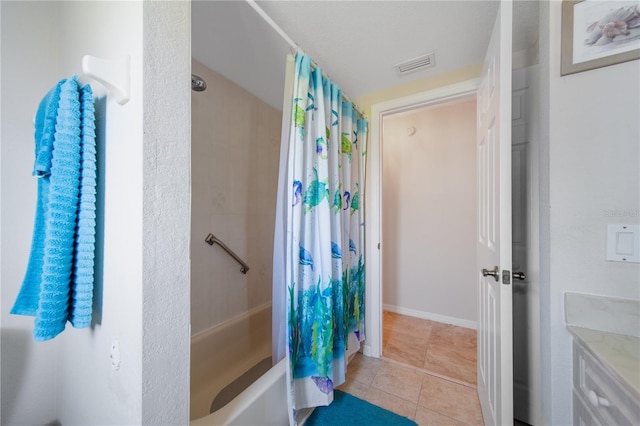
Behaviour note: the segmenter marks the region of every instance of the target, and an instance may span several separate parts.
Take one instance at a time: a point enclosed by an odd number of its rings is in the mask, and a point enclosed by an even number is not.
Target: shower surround
[[[208,90],[201,92],[192,92],[192,176],[191,269],[191,324],[193,336],[234,319],[257,307],[270,303],[271,295],[273,239],[282,113],[216,72],[193,59],[191,71],[206,80]],[[252,268],[246,275],[240,272],[240,265],[217,245],[211,246],[204,241],[209,232],[215,234]]]

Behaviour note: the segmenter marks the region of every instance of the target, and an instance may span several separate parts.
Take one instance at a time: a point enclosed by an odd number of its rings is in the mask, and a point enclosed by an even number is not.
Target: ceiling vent
[[[400,75],[404,75],[408,73],[425,69],[435,66],[435,56],[434,51],[425,55],[420,56],[403,62],[395,65],[396,70]]]

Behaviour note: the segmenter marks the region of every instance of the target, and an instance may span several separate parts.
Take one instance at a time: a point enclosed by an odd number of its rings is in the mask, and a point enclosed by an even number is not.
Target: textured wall
[[[190,48],[191,42],[190,19],[190,3],[184,1],[166,2],[144,1],[144,107],[143,170],[144,193],[143,198],[143,290],[142,313],[143,328],[142,339],[142,424],[159,425],[187,424],[189,417],[189,353],[190,349],[189,312],[190,273],[189,269],[190,213],[190,159],[191,155],[190,118]]]
[[[473,325],[476,321],[475,253],[476,209],[475,98],[413,110],[384,118],[383,167],[383,304],[421,312],[426,315],[447,317],[453,320],[462,320],[462,324]],[[415,135],[409,135],[406,129],[415,128]]]
[[[191,274],[192,278],[191,301],[192,334],[198,333],[271,300],[273,240],[281,126],[281,113],[225,78],[194,60],[192,72],[204,78],[208,86],[205,92],[192,92],[192,205],[191,248],[192,255]],[[240,272],[240,266],[217,245],[210,246],[203,241],[211,231],[249,264],[251,270],[245,275]]]

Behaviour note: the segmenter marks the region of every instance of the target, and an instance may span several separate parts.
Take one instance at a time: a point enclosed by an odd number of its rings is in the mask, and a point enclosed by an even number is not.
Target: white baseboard
[[[373,353],[371,347],[365,343],[365,344],[363,347],[363,355],[370,357],[373,357]]]
[[[437,314],[416,310],[393,305],[383,304],[383,310],[385,310],[396,313],[433,321],[444,323],[477,330],[477,321],[473,321]]]

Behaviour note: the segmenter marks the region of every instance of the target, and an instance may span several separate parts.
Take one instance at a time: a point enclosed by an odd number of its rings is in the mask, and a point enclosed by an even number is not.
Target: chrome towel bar
[[[210,232],[204,241],[210,245],[217,244],[221,247],[242,266],[240,270],[243,274],[246,274],[250,268],[243,260],[224,243],[216,237]]]

